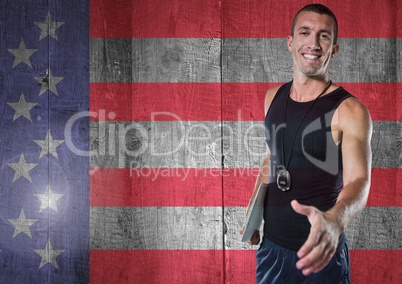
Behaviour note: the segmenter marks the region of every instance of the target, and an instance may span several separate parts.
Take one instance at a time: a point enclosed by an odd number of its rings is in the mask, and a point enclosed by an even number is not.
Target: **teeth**
[[[303,56],[308,59],[316,59],[319,57],[317,56],[306,54],[304,54]]]

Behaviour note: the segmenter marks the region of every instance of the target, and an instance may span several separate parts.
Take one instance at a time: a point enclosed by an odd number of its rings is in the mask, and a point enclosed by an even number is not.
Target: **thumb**
[[[291,205],[294,211],[302,215],[308,216],[312,213],[313,209],[313,207],[300,204],[297,200],[292,200],[291,203]]]

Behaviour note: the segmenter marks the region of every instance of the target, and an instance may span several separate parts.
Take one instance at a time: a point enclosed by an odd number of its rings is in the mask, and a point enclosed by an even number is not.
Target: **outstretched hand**
[[[336,251],[341,230],[335,219],[331,216],[317,209],[316,207],[303,205],[294,199],[291,203],[292,208],[298,213],[307,217],[311,225],[310,233],[306,241],[302,246],[297,253],[299,260],[296,264],[296,267],[302,271],[303,275],[307,276],[309,274],[318,272],[324,268],[330,261]]]

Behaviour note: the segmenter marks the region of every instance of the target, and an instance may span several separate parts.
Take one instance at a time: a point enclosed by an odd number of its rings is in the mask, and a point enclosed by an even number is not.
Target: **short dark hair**
[[[296,23],[298,17],[301,12],[312,12],[317,13],[321,15],[327,15],[333,19],[335,24],[334,31],[334,43],[337,43],[338,33],[338,25],[336,17],[334,13],[327,7],[321,4],[310,4],[306,6],[305,6],[298,11],[295,16],[292,23],[291,33],[292,37],[294,34],[294,30]]]

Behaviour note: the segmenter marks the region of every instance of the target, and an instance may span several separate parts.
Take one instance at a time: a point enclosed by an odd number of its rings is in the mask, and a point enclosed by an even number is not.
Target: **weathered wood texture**
[[[258,168],[266,151],[265,128],[262,122],[236,121],[215,122],[167,121],[108,122],[91,122],[91,149],[93,153],[91,157],[91,167],[96,168],[219,168],[223,165],[221,158],[224,154],[224,168]],[[402,124],[398,121],[375,121],[372,141],[373,155],[373,168],[402,168],[402,154],[401,150]]]
[[[91,119],[91,149],[101,153],[91,157],[93,205],[91,211],[91,248],[94,252],[92,262],[98,269],[91,273],[91,279],[100,280],[111,275],[128,282],[146,278],[140,268],[155,276],[154,282],[185,281],[195,283],[253,283],[255,264],[253,249],[240,242],[240,233],[247,197],[252,189],[255,175],[236,176],[233,170],[258,168],[265,149],[262,107],[265,90],[270,86],[291,79],[292,62],[284,38],[288,35],[293,14],[301,7],[312,1],[250,1],[246,0],[216,1],[188,1],[180,5],[178,1],[162,1],[159,8],[150,0],[120,11],[123,1],[92,0],[97,6],[92,22],[91,57],[91,80],[94,93],[102,102],[92,109],[97,112],[104,109],[106,117]],[[401,184],[400,180],[401,152],[401,86],[402,25],[398,19],[401,9],[399,1],[389,0],[385,4],[346,0],[341,2],[325,1],[339,16],[341,50],[331,65],[331,80],[353,87],[351,92],[368,104],[375,120],[373,143],[373,176],[378,179],[372,184],[378,190],[362,215],[347,230],[354,251],[358,250],[351,262],[357,265],[368,260],[375,266],[379,261],[377,257],[391,255],[386,261],[392,269],[400,256],[400,227]],[[207,175],[194,187],[173,174],[150,182],[145,176],[134,179],[129,174],[130,167],[137,169],[179,168],[190,169],[193,175],[200,169],[222,168],[232,170],[229,177]],[[202,92],[195,92],[182,84],[194,85],[199,83],[214,84],[214,90],[203,97]],[[175,113],[183,122],[172,117],[151,121],[150,114],[155,110]],[[371,278],[382,281],[400,275],[381,266],[383,275]],[[182,133],[186,131],[205,140],[188,140],[182,144]],[[363,279],[372,266],[360,264],[357,277]],[[194,260],[194,250],[198,256],[193,267],[176,265],[185,259]],[[119,260],[121,253],[101,249],[133,249],[124,252],[129,264]],[[118,200],[118,194],[132,194],[122,202]],[[171,154],[154,156],[151,149]],[[110,257],[113,269],[101,261]],[[163,83],[176,84],[162,92]],[[123,178],[124,182],[116,183],[115,176]],[[141,263],[133,265],[134,259],[140,259]],[[149,137],[156,137],[153,145]],[[107,117],[112,111],[116,116]],[[191,182],[198,183],[195,176]]]
[[[221,73],[220,66],[220,53],[221,39],[212,38],[210,39],[206,38],[152,39],[144,38],[146,39],[91,39],[91,82],[219,82]]]
[[[291,55],[288,51],[285,39],[238,38],[234,39],[91,39],[91,82],[220,82],[222,73],[222,82],[281,82],[291,80],[292,60]],[[402,82],[402,72],[397,63],[401,55],[402,45],[402,39],[377,38],[365,39],[344,39],[339,39],[340,51],[331,64],[331,78],[336,82]],[[222,69],[220,69],[220,56],[222,56]]]
[[[244,223],[245,207],[225,207],[223,213],[221,207],[93,207],[91,211],[91,249],[96,250],[115,249],[119,250],[124,249],[151,250],[157,249],[164,250],[182,249],[187,250],[214,250],[223,249],[223,237],[226,250],[250,249],[249,244],[241,242],[239,233]],[[401,242],[402,232],[398,225],[402,220],[402,209],[398,207],[367,207],[359,217],[348,226],[346,233],[351,249],[383,250],[388,249],[393,250],[402,248]]]

